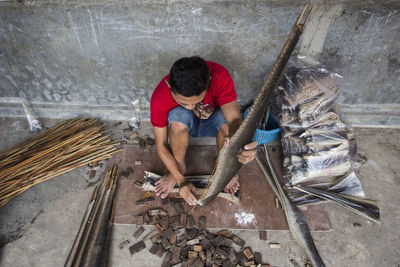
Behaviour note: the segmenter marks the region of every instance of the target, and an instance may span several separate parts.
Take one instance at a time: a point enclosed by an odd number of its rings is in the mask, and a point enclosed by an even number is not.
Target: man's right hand
[[[179,195],[191,206],[192,206],[196,205],[197,201],[195,195],[194,197],[195,189],[195,188],[191,182],[185,181],[180,186]]]

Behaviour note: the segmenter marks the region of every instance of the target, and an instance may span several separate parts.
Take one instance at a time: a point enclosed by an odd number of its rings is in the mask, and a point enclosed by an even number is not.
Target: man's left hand
[[[254,159],[256,154],[257,143],[258,142],[254,141],[251,143],[247,144],[242,148],[239,151],[237,155],[239,163],[246,164],[250,162]]]
[[[251,143],[247,144],[242,148],[241,148],[237,154],[238,160],[240,163],[245,164],[249,163],[250,162],[255,158],[257,143],[258,142],[254,141]],[[226,137],[224,142],[224,146],[228,146],[230,141],[228,137]]]

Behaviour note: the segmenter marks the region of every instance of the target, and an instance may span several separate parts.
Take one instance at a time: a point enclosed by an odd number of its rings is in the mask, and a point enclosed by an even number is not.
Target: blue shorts
[[[220,108],[216,109],[212,115],[207,119],[200,119],[195,115],[193,111],[184,108],[179,105],[169,112],[168,117],[168,126],[173,122],[179,122],[185,125],[187,128],[191,137],[211,137],[216,136],[219,129],[222,125],[227,123],[224,117]]]

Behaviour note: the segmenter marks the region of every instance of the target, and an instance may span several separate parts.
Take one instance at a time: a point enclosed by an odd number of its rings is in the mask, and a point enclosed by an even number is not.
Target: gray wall
[[[153,1],[96,1],[82,3],[67,1],[41,1],[5,2],[0,0],[0,115],[23,115],[18,98],[25,98],[38,116],[71,117],[79,113],[87,113],[105,118],[128,119],[131,112],[131,101],[141,93],[144,97],[142,109],[147,111],[152,91],[163,76],[167,74],[172,63],[181,56],[197,55],[224,65],[232,75],[241,104],[248,103],[255,96],[287,37],[293,23],[303,5],[303,1]],[[400,5],[395,1],[378,1],[365,3],[361,1],[335,1],[334,5],[326,1],[314,1],[314,12],[296,51],[298,54],[310,56],[322,63],[325,68],[335,71],[343,76],[344,89],[340,102],[354,124],[365,125],[379,119],[379,125],[399,125],[400,90]],[[148,117],[148,112],[141,112],[143,117]]]

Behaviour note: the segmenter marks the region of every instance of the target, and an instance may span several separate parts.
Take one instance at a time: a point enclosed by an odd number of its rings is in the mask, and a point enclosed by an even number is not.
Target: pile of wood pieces
[[[229,230],[225,229],[216,233],[212,233],[205,229],[206,219],[205,215],[200,217],[197,225],[192,215],[182,212],[183,208],[179,200],[170,200],[175,203],[174,207],[180,211],[180,215],[172,216],[168,216],[167,212],[158,208],[148,210],[146,213],[140,215],[142,223],[153,223],[154,229],[143,237],[141,241],[129,246],[129,251],[131,255],[143,250],[146,248],[145,240],[150,239],[152,244],[149,252],[160,257],[164,257],[162,267],[184,267],[221,266],[225,267],[232,266],[266,267],[270,265],[262,263],[262,255],[258,252],[253,253],[251,248],[245,246],[245,241],[240,238]],[[142,226],[132,235],[137,239],[146,231]],[[128,240],[123,240],[120,244],[120,249],[122,249],[130,243]],[[262,231],[260,237],[266,240],[266,232]],[[279,247],[277,243],[271,244],[271,247]]]
[[[5,151],[0,154],[0,207],[3,207],[6,203],[32,186],[79,167],[92,162],[110,158],[112,154],[119,151],[115,146],[120,143],[111,141],[108,135],[104,135],[105,129],[105,125],[99,123],[96,119],[84,118],[78,117],[59,124],[39,134],[25,142]]]
[[[117,184],[118,174],[118,166],[114,165],[107,173],[101,186],[96,186],[93,193],[85,213],[80,227],[73,245],[71,249],[65,264],[65,267],[80,266],[107,266],[108,260],[108,254],[112,227],[114,214],[114,197]]]
[[[339,82],[340,76],[319,67],[307,66],[300,61],[296,63],[292,62],[283,75],[279,86],[274,90],[270,103],[273,115],[279,122],[282,132],[283,166],[285,184],[292,187],[290,195],[294,202],[298,205],[313,203],[327,200],[327,198],[336,198],[336,195],[327,196],[331,193],[347,197],[358,198],[354,201],[363,202],[365,197],[361,184],[354,171],[367,160],[364,155],[357,153],[357,149],[354,131],[342,121],[337,110],[336,103],[340,89]],[[360,209],[369,209],[371,204],[374,211],[366,216],[375,221],[379,220],[379,210],[374,202],[368,201],[368,206]],[[320,190],[311,192],[308,188]],[[321,192],[325,197],[316,196]]]
[[[133,144],[134,145],[138,145],[143,148],[145,152],[149,152],[155,144],[155,140],[147,135],[147,134],[142,136],[137,132],[132,130],[134,129],[130,127],[122,130],[123,136],[124,136],[122,141],[121,142],[122,145],[129,145]]]

